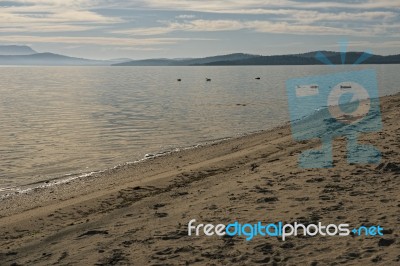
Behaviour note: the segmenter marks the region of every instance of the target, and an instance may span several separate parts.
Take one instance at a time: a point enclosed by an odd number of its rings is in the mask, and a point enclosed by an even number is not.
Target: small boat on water
[[[295,90],[296,92],[296,96],[299,97],[309,96],[316,95],[319,93],[319,86],[315,84],[311,84],[309,85],[297,85]]]
[[[257,80],[258,80],[262,79],[259,77],[254,78]]]
[[[319,89],[319,86],[317,85],[296,85],[296,89]]]

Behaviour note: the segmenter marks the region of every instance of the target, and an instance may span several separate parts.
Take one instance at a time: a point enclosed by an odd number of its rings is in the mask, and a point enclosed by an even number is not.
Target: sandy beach
[[[346,144],[344,138],[335,139],[333,146],[334,154],[334,167],[323,169],[303,169],[298,166],[298,156],[303,151],[320,145],[319,140],[297,142],[293,140],[289,124],[274,129],[224,141],[155,158],[133,165],[127,165],[65,184],[33,191],[29,193],[3,199],[0,206],[0,265],[400,265],[399,223],[400,219],[400,132],[399,128],[400,106],[400,94],[381,98],[383,129],[379,132],[360,135],[359,142],[376,146],[382,153],[381,163],[364,165],[350,164],[346,161]],[[337,223],[346,223],[356,226],[368,226],[379,225],[383,227],[383,236],[314,237],[304,236],[290,237],[284,241],[278,237],[256,237],[248,242],[244,237],[188,236],[188,222],[194,218],[199,223],[227,223],[238,221],[245,223],[268,222]]]

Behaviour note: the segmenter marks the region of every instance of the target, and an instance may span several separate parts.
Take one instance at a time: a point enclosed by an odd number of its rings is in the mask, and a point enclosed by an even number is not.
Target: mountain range
[[[72,57],[51,53],[46,52],[42,53],[37,52],[28,46],[8,45],[0,45],[0,65],[24,65],[47,66],[107,66],[131,60],[132,59],[122,59],[100,60],[93,60],[89,59]]]
[[[206,66],[255,65],[320,65],[325,64],[315,58],[318,53],[325,55],[326,59],[333,64],[342,64],[341,53],[329,51],[316,51],[302,54],[281,55],[265,56],[260,55],[240,54],[242,53],[226,55],[194,59],[182,59],[178,60],[174,59],[159,59],[137,60],[115,64],[113,66],[199,66],[201,65]],[[368,54],[368,58],[361,64],[400,64],[400,54],[396,55],[382,56],[378,55]],[[365,53],[359,52],[348,52],[346,55],[346,59],[345,64],[354,64]]]
[[[27,46],[11,45],[7,45],[1,46],[0,44],[0,55],[27,55],[36,54],[37,52],[31,48]]]
[[[323,54],[327,62],[334,64],[342,64],[342,54],[338,52],[326,51],[317,51],[299,54],[265,56],[240,53],[199,58],[175,59],[156,59],[134,60],[127,58],[104,60],[93,60],[89,59],[72,57],[51,53],[38,53],[28,46],[6,45],[0,45],[0,65],[30,65],[53,66],[228,66],[251,65],[320,65],[325,64],[315,58],[317,54]],[[368,55],[362,64],[400,64],[400,54],[384,56],[379,55],[367,54]],[[363,52],[347,52],[345,64],[352,64],[358,61],[360,57],[365,56]]]

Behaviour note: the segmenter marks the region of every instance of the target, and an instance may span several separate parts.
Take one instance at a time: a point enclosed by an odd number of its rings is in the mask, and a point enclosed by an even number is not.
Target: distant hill
[[[179,59],[157,59],[135,60],[118,64],[114,64],[114,66],[181,66],[202,65],[211,64],[215,62],[229,62],[243,60],[251,59],[260,56],[254,55],[239,53],[234,53],[236,54],[223,55],[201,58]]]
[[[180,60],[172,59],[157,59],[137,60],[116,64],[113,66],[197,66],[201,65],[206,66],[218,66],[241,65],[320,65],[324,64],[315,58],[316,54],[320,53],[324,54],[329,61],[333,64],[342,64],[341,57],[341,53],[329,51],[315,51],[301,54],[281,55],[265,56],[245,54],[239,54],[241,53],[193,59],[184,59]],[[379,55],[370,55],[370,57],[361,63],[364,64],[400,64],[400,55],[381,56]],[[363,52],[348,52],[346,55],[346,59],[345,64],[354,64],[362,56]]]
[[[259,57],[259,55],[255,55],[239,53],[235,53],[233,54],[223,55],[194,59],[184,60],[180,62],[185,64],[192,65],[202,65],[209,64],[220,61],[230,62],[237,61],[246,60],[250,60]]]
[[[110,65],[111,63],[107,61],[93,60],[65,56],[51,53],[37,53],[30,55],[0,55],[0,65],[34,65],[57,66],[75,66],[84,65],[88,66],[103,65]]]
[[[128,58],[114,58],[116,59],[105,60],[111,64],[116,64],[132,61],[132,59]]]
[[[221,66],[224,65],[320,65],[325,64],[314,58],[318,51],[315,52],[308,53],[302,54],[288,55],[266,56],[261,56],[253,58],[241,60],[229,61],[217,61],[206,64],[207,65]],[[400,55],[381,56],[379,55],[369,55],[371,56],[360,64],[400,64]],[[328,60],[333,64],[342,64],[341,53],[337,52],[328,52],[324,51],[320,53],[325,55]],[[345,64],[352,64],[356,62],[362,56],[363,52],[347,52],[346,57]]]
[[[51,66],[146,66],[223,66],[256,65],[320,65],[324,64],[315,58],[317,53],[321,53],[325,55],[327,60],[333,64],[341,64],[341,55],[339,52],[325,51],[317,51],[299,54],[279,55],[267,56],[237,53],[200,58],[166,59],[164,58],[156,59],[134,60],[127,58],[122,58],[107,60],[94,60],[72,57],[51,53],[38,53],[28,46],[8,45],[0,45],[0,65],[28,65]],[[371,55],[361,64],[400,64],[400,55],[381,56],[379,55]],[[364,54],[360,52],[348,52],[346,55],[346,64],[353,64]]]
[[[0,45],[0,55],[29,55],[38,53],[28,46],[10,45]]]
[[[32,49],[31,47],[22,45],[0,45],[0,65],[24,65],[47,66],[109,66],[113,64],[121,63],[133,60],[128,58],[122,58],[107,60],[93,60],[89,59],[72,57],[51,53],[39,53]]]
[[[179,65],[180,60],[168,59],[146,59],[142,60],[134,60],[126,62],[121,63],[113,64],[113,66],[172,66]]]

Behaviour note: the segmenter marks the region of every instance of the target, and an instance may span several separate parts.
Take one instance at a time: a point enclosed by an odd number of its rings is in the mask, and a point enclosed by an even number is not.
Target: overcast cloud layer
[[[337,50],[337,42],[344,38],[350,41],[350,50],[363,50],[370,49],[379,54],[400,54],[400,1],[394,0],[370,1],[366,0],[338,1],[286,0],[280,1],[264,0],[227,0],[223,1],[207,0],[178,0],[166,1],[154,0],[122,1],[100,0],[14,0],[0,2],[0,44],[27,44],[39,51],[47,51],[75,56],[94,58],[105,58],[128,57],[132,58],[179,57],[190,57],[241,52],[257,54],[281,54],[303,52],[320,49],[329,50]]]

